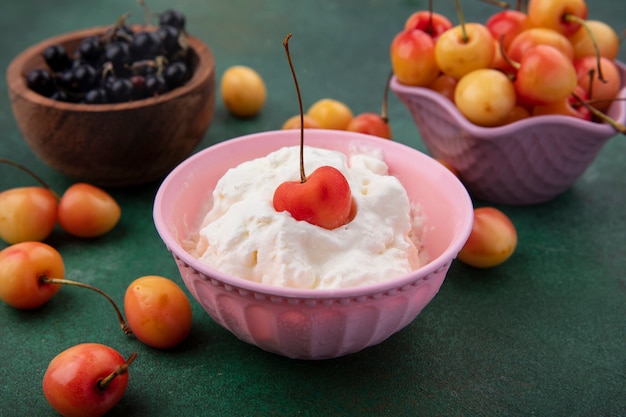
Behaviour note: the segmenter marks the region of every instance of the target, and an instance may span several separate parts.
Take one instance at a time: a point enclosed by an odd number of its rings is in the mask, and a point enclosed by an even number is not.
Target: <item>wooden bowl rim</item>
[[[123,111],[147,107],[183,96],[201,87],[212,75],[215,69],[215,64],[212,52],[206,44],[196,37],[188,35],[186,39],[189,46],[199,58],[193,76],[185,84],[159,96],[146,98],[139,100],[121,103],[93,104],[73,103],[58,101],[41,95],[35,92],[28,87],[25,80],[25,65],[34,56],[41,55],[48,46],[58,44],[66,44],[71,41],[102,34],[112,26],[108,25],[83,29],[54,36],[46,39],[29,47],[23,51],[12,60],[7,70],[7,81],[10,91],[28,101],[41,106],[52,107],[62,110],[84,112],[102,112]],[[149,25],[132,25],[133,29],[153,29],[156,27]]]

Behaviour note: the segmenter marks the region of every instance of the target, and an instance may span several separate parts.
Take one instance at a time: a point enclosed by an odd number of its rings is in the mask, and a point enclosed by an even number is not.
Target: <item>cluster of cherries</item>
[[[619,38],[616,32],[604,22],[587,19],[587,6],[584,0],[529,0],[526,11],[503,9],[490,16],[485,23],[464,22],[457,2],[461,24],[454,26],[448,18],[431,10],[418,11],[407,18],[403,30],[396,35],[391,44],[390,55],[393,70],[399,82],[407,85],[430,88],[449,98],[469,121],[482,126],[500,126],[528,117],[546,114],[561,114],[588,120],[601,120],[611,122],[604,113],[621,89],[620,73],[615,62],[619,48]]]
[[[26,73],[26,81],[29,88],[42,95],[60,101],[92,104],[119,103],[161,95],[186,83],[191,75],[189,56],[189,49],[185,40],[185,16],[181,13],[171,9],[159,14],[159,26],[154,31],[150,28],[135,30],[126,23],[126,16],[122,17],[102,35],[87,37],[81,40],[75,51],[69,51],[61,44],[48,46],[42,54],[48,68],[36,68]]]
[[[0,238],[9,245],[0,251],[0,300],[13,308],[33,310],[41,307],[56,295],[62,286],[74,286],[90,289],[102,295],[113,305],[123,332],[154,348],[169,349],[181,343],[190,332],[192,323],[191,303],[183,291],[176,283],[165,277],[151,275],[137,278],[127,288],[124,298],[124,309],[126,320],[112,298],[102,290],[87,284],[65,278],[65,267],[62,256],[55,248],[44,242],[54,230],[57,223],[68,234],[81,238],[96,238],[114,229],[121,217],[121,210],[115,199],[103,189],[86,183],[77,183],[71,186],[60,196],[28,168],[2,158],[0,162],[15,166],[31,174],[43,186],[17,187],[0,192]],[[101,416],[111,409],[122,398],[128,383],[128,368],[136,356],[135,352],[126,360],[114,349],[103,344],[85,343],[68,348],[51,361],[43,379],[43,392],[49,403],[62,415],[83,416]]]

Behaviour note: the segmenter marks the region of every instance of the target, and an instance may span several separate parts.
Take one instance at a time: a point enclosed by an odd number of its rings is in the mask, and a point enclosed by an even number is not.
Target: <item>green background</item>
[[[438,295],[412,324],[380,345],[346,357],[322,361],[296,361],[268,353],[239,341],[212,321],[194,300],[193,332],[181,346],[169,352],[152,349],[122,335],[110,305],[97,294],[66,287],[42,309],[22,312],[0,304],[0,417],[55,416],[43,396],[40,383],[50,359],[69,346],[84,342],[100,342],[115,348],[125,357],[137,350],[126,395],[109,415],[120,416],[618,416],[626,415],[626,178],[626,137],[620,136],[609,141],[593,164],[571,189],[549,203],[530,207],[500,207],[516,223],[520,244],[509,262],[489,270],[475,270],[455,261]],[[229,116],[218,97],[214,122],[197,150],[238,135],[277,128],[299,109],[281,40],[292,31],[290,46],[306,107],[321,98],[332,97],[347,103],[355,113],[379,110],[389,63],[389,44],[411,12],[428,7],[426,1],[390,0],[295,1],[281,0],[245,1],[153,0],[147,4],[155,13],[173,6],[187,15],[189,32],[209,44],[215,55],[218,79],[230,65],[243,64],[257,69],[267,84],[269,98],[260,116],[245,121]],[[175,263],[156,233],[150,214],[158,182],[139,187],[109,190],[122,206],[123,216],[118,226],[104,237],[87,241],[69,237],[58,229],[48,240],[64,257],[68,277],[102,287],[121,305],[126,286],[139,275],[156,274],[171,277],[182,285]],[[133,1],[20,0],[3,2],[0,15],[0,156],[26,164],[60,192],[75,182],[42,164],[25,145],[12,116],[5,79],[7,65],[21,50],[52,35],[109,23],[128,10],[132,21],[142,22],[142,9]],[[390,116],[395,140],[426,151],[408,112],[391,93]],[[624,27],[625,1],[589,1],[589,17],[606,21],[620,33]],[[466,20],[483,22],[497,9],[479,0],[463,0]],[[0,166],[0,189],[35,184],[32,179],[14,168]],[[452,1],[436,1],[435,10],[458,22]],[[626,61],[626,48],[620,49],[620,60]]]

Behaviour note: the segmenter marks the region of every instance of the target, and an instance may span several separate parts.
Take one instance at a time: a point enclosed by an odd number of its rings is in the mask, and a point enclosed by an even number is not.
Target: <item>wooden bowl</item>
[[[190,63],[193,74],[187,83],[160,96],[120,104],[79,104],[57,101],[43,96],[31,90],[26,84],[25,75],[34,68],[47,68],[42,54],[46,47],[56,44],[63,45],[70,54],[84,37],[103,34],[109,27],[99,27],[72,32],[50,38],[28,48],[11,62],[7,71],[8,89],[13,113],[19,128],[27,144],[40,159],[60,172],[78,180],[111,187],[143,184],[163,177],[194,150],[209,128],[215,108],[215,62],[211,51],[202,41],[190,36],[188,42],[191,53]]]

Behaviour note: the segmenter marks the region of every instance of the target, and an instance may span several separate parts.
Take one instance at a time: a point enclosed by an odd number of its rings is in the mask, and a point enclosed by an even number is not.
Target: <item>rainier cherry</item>
[[[546,45],[536,45],[526,52],[520,62],[514,83],[517,94],[523,102],[534,105],[545,104],[567,98],[574,90],[577,84],[576,73],[572,62],[556,48]]]
[[[471,122],[481,126],[499,126],[516,105],[516,95],[514,85],[507,76],[500,71],[493,69],[479,69],[469,73],[460,79],[455,90],[454,101],[461,113]]]
[[[554,47],[566,56],[571,61],[574,56],[574,50],[570,41],[560,33],[554,30],[545,28],[531,28],[523,31],[513,39],[505,54],[512,60],[518,62],[522,59],[526,52],[536,45],[548,45]]]
[[[58,221],[62,228],[69,233],[75,236],[88,238],[100,236],[111,230],[118,222],[121,216],[121,210],[118,204],[113,197],[103,190],[90,184],[82,183],[78,183],[69,187],[60,199],[58,211]]]
[[[43,377],[42,387],[45,398],[56,411],[65,417],[100,417],[112,409],[122,398],[127,388],[129,376],[128,371],[129,366],[134,360],[137,354],[132,354],[127,361],[114,349],[104,345],[95,343],[85,343],[71,347],[60,353],[51,361]]]
[[[515,37],[524,30],[528,28],[528,18],[526,14],[518,10],[503,10],[494,14],[486,21],[485,25],[492,35],[495,40],[502,42],[502,46],[506,50]]]
[[[416,29],[408,29],[397,33],[392,42],[390,48],[390,58],[393,71],[398,81],[402,84],[413,86],[425,86],[431,83],[438,75],[440,71],[435,58],[435,42],[431,36],[422,30]]]
[[[298,129],[302,127],[305,128],[320,128],[320,126],[315,119],[309,116],[305,115],[302,117],[299,115],[294,115],[285,121],[281,128],[282,129]]]
[[[530,22],[533,27],[542,27],[555,30],[566,36],[569,36],[576,32],[582,26],[579,22],[568,19],[568,15],[574,16],[583,20],[587,18],[587,6],[585,0],[530,0],[528,4],[528,17]]]
[[[588,95],[588,97],[594,107],[602,111],[607,110],[617,95],[621,86],[621,80],[619,71],[615,63],[611,60],[605,57],[599,57],[599,64],[604,82],[600,81],[598,75],[598,61],[595,56],[588,56],[575,60],[573,64],[577,75],[577,83],[584,88]]]
[[[320,128],[325,129],[345,130],[353,117],[353,113],[347,105],[342,102],[335,99],[325,98],[317,101],[309,108],[306,115],[317,122]]]
[[[620,46],[620,41],[619,37],[612,27],[603,22],[595,20],[587,20],[586,27],[582,27],[569,38],[574,50],[574,58],[577,59],[587,56],[594,56],[596,53],[596,45],[598,50],[599,55],[612,60],[616,60]],[[595,40],[595,47],[594,42],[588,31],[592,33]]]
[[[226,108],[234,115],[240,117],[251,117],[259,113],[265,104],[267,93],[264,81],[260,75],[252,68],[245,66],[238,65],[229,68],[223,73],[220,84],[221,96]]]
[[[474,221],[471,233],[467,241],[458,256],[460,261],[471,266],[481,268],[488,268],[501,264],[511,257],[517,246],[518,238],[515,227],[509,218],[501,211],[492,207],[482,207],[474,209]]]
[[[308,178],[304,171],[304,127],[300,131],[300,181],[288,181],[279,185],[275,191],[273,198],[273,206],[276,211],[288,211],[295,220],[303,220],[315,225],[328,229],[332,229],[348,223],[352,208],[352,197],[349,185],[342,173],[333,167],[323,166],[315,170]],[[302,115],[302,103],[300,91],[288,48],[289,33],[283,42],[296,87],[300,109]]]
[[[542,105],[533,106],[532,112],[533,116],[552,114],[552,115],[557,114],[569,116],[589,121],[591,120],[591,113],[589,109],[579,103],[578,99],[584,100],[588,99],[587,94],[583,87],[577,85],[574,92],[577,98],[573,95],[563,99]]]
[[[484,25],[477,23],[467,23],[455,27],[442,34],[437,40],[435,47],[435,58],[438,66],[442,72],[456,79],[460,79],[464,75],[474,70],[489,67],[493,61],[495,51],[494,44],[494,40],[490,32]]]
[[[65,271],[63,259],[57,250],[44,243],[38,242],[22,242],[10,246],[0,251],[0,299],[10,306],[21,309],[32,309],[40,307],[52,298],[60,290],[61,286],[43,281],[45,277],[63,278]]]
[[[21,242],[10,246],[0,251],[0,299],[10,306],[21,309],[33,309],[41,306],[51,299],[59,290],[63,284],[85,288],[97,292],[108,300],[114,308],[121,327],[125,334],[130,335],[130,330],[124,320],[119,309],[111,297],[102,290],[85,283],[64,279],[65,268],[62,258],[58,251],[45,243],[33,241],[34,242]]]
[[[34,187],[22,187],[6,190],[0,193],[0,238],[10,244],[27,241],[43,241],[52,233],[57,221],[57,198],[48,188],[32,186]]]
[[[181,288],[174,282],[164,277],[158,276],[145,276],[137,279],[128,286],[124,300],[124,308],[129,325],[137,339],[149,346],[162,349],[167,349],[175,346],[182,342],[188,335],[192,326],[192,312],[190,302]]]

